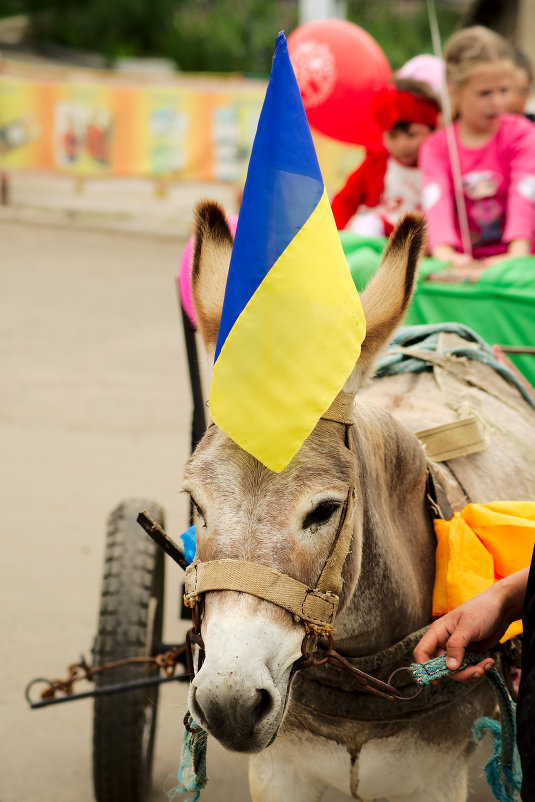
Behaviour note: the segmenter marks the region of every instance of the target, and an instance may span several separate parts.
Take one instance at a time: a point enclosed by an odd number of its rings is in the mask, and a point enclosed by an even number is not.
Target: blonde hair
[[[444,56],[446,67],[446,79],[448,84],[452,86],[460,86],[468,81],[474,68],[508,59],[514,67],[514,57],[512,49],[508,42],[498,34],[491,30],[482,26],[473,26],[461,30],[454,34],[447,42],[444,51]]]

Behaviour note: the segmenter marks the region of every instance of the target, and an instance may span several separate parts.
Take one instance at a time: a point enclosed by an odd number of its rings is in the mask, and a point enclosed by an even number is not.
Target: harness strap
[[[426,456],[435,462],[441,462],[479,452],[488,446],[489,439],[485,428],[479,419],[472,414],[464,418],[445,424],[416,432],[414,433],[424,447]]]
[[[353,523],[355,508],[355,486],[351,484],[342,514],[339,533],[334,543],[331,553],[326,562],[317,583],[317,588],[325,593],[330,591],[339,597],[342,591],[343,583],[342,573],[343,567],[349,552],[353,535]]]
[[[355,398],[354,394],[343,391],[340,391],[330,406],[322,416],[323,419],[329,420],[349,425],[353,425],[355,421],[353,413],[354,402]]]
[[[239,560],[223,559],[206,562],[195,561],[186,569],[185,580],[185,602],[190,606],[198,602],[201,595],[206,592],[223,590],[244,592],[273,603],[287,610],[299,619],[312,624],[327,631],[331,630],[336,615],[339,599],[335,593],[310,588],[297,580],[275,569],[259,564]]]
[[[436,468],[434,468],[432,463],[427,462],[426,499],[433,518],[440,518],[444,520],[451,520],[454,513],[448,497],[440,481]]]
[[[316,588],[311,588],[288,575],[267,566],[246,561],[226,559],[203,562],[196,560],[186,569],[184,604],[194,607],[205,592],[226,590],[244,592],[273,603],[294,615],[296,619],[312,626],[316,634],[327,634],[332,630],[339,603],[339,597],[343,587],[342,570],[349,551],[353,534],[353,522],[355,506],[355,487],[351,484],[341,517],[336,537],[330,554],[321,572]],[[354,424],[353,411],[354,395],[341,390],[322,418],[341,423],[348,427]],[[347,440],[348,448],[352,450],[351,438],[348,433]]]

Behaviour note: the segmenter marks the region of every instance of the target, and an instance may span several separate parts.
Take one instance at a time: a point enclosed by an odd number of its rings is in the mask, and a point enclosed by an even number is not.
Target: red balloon
[[[359,26],[344,20],[336,19],[326,19],[309,22],[299,27],[288,37],[288,48],[310,126],[319,132],[335,139],[350,143],[362,145],[368,148],[376,146],[381,142],[381,132],[370,114],[370,103],[375,92],[383,87],[390,81],[392,73],[386,56],[375,40]]]

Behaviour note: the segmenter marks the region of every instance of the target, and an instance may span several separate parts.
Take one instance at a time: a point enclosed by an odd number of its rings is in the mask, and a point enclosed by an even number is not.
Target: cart
[[[150,795],[152,763],[157,722],[159,686],[164,682],[189,681],[191,676],[191,647],[188,641],[176,644],[162,643],[165,552],[182,568],[187,567],[183,549],[165,534],[165,516],[163,508],[151,499],[135,498],[122,501],[110,514],[106,530],[106,544],[99,614],[91,661],[83,659],[70,667],[65,680],[36,679],[29,683],[25,694],[33,709],[78,699],[93,697],[93,777],[96,802],[145,802]],[[184,252],[178,279],[179,310],[186,350],[193,407],[191,423],[191,451],[195,448],[206,428],[205,395],[203,386],[194,315],[188,295],[191,266],[191,247]],[[356,285],[362,282],[362,264],[352,258],[356,248],[354,239],[341,237]],[[531,342],[516,348],[508,347],[509,352],[533,355]],[[76,682],[86,679],[94,684],[90,690],[77,692]],[[369,244],[375,247],[378,265],[382,244]],[[422,285],[416,297],[419,304],[425,289]],[[183,608],[180,616],[189,618],[188,612]],[[37,686],[42,690],[37,700]],[[235,218],[230,225],[235,229]],[[425,322],[438,322],[428,318]]]

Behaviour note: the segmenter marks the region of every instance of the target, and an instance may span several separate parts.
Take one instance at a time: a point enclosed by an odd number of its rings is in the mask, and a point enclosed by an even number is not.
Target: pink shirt
[[[535,254],[535,125],[521,116],[507,114],[502,117],[499,129],[491,140],[482,147],[474,149],[463,145],[458,138],[457,123],[453,125],[458,149],[464,195],[474,256],[479,258],[505,252],[509,241],[520,238],[530,240]],[[423,176],[423,204],[429,224],[429,246],[431,250],[441,244],[451,245],[459,251],[463,251],[456,209],[452,175],[447,145],[446,132],[442,129],[429,136],[421,147],[419,161]]]

